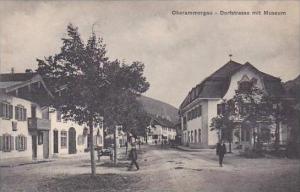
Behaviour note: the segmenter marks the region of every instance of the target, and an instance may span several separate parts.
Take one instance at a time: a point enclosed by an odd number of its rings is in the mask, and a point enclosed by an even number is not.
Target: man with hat
[[[134,163],[137,169],[138,171],[139,169],[139,167],[137,161],[137,154],[136,147],[135,143],[132,143],[132,147],[130,152],[129,155],[130,160],[131,158],[131,163],[129,169],[130,170],[131,170],[133,165]]]

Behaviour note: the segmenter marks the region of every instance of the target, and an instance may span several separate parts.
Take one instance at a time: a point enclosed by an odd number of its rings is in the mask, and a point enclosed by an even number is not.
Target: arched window
[[[201,129],[199,129],[198,132],[198,142],[201,143],[202,142],[201,139]]]

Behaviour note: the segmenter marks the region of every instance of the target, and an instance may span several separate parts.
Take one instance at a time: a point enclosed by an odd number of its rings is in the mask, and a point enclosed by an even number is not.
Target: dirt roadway
[[[287,191],[300,192],[300,160],[278,159],[247,159],[241,158],[235,155],[225,155],[225,166],[221,168],[218,166],[216,157],[214,151],[206,150],[199,152],[193,152],[181,151],[174,149],[161,149],[153,146],[142,149],[143,154],[139,156],[140,171],[127,171],[128,162],[124,159],[120,161],[118,167],[111,167],[108,159],[103,160],[97,164],[97,179],[91,180],[88,174],[90,173],[88,154],[71,158],[61,159],[51,162],[13,167],[4,167],[0,168],[0,191],[10,192],[21,191],[31,192],[36,191],[149,191],[187,191],[228,192],[241,191],[245,192],[266,191],[283,192]]]

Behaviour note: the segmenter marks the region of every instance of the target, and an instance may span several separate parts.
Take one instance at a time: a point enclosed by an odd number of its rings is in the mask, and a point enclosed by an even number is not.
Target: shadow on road
[[[57,191],[62,192],[85,191],[93,192],[94,191],[103,191],[107,192],[112,191],[134,191],[137,190],[129,186],[140,181],[139,177],[132,175],[110,174],[97,174],[94,178],[89,174],[82,174],[80,175],[65,175],[58,177],[50,179],[49,181],[40,183],[38,187],[38,191],[41,192]]]

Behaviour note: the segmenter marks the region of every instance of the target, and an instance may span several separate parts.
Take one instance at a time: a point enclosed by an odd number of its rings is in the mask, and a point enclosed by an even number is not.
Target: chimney
[[[11,68],[11,73],[14,74],[14,67]]]

